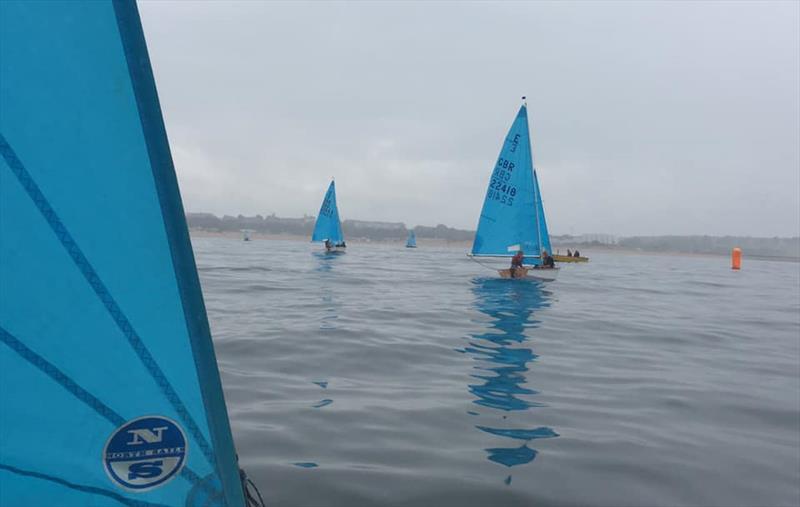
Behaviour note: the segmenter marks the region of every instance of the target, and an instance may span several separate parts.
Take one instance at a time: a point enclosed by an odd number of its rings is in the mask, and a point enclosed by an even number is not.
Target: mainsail
[[[406,247],[411,248],[416,248],[416,242],[415,231],[411,230],[408,235],[406,246]]]
[[[217,364],[174,169],[138,11],[134,1],[26,2],[0,1],[0,305],[0,505],[98,506],[103,505],[204,505],[243,506],[244,500]]]
[[[321,206],[312,236],[312,242],[327,240],[334,243],[339,243],[343,241],[343,236],[337,206],[335,188],[335,182],[331,181]]]
[[[534,177],[526,106],[523,103],[507,135],[492,174],[480,217],[471,253],[475,256],[511,256],[521,248],[525,253],[525,263],[536,265],[540,263],[539,257],[541,249],[540,232],[537,219],[536,188]]]

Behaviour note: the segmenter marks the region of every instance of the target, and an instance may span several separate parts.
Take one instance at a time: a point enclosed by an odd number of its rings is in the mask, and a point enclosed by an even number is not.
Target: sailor
[[[548,254],[547,250],[542,250],[542,256],[541,254],[542,263],[541,267],[544,268],[555,268],[555,263],[553,257]]]
[[[332,250],[333,246],[329,239],[326,239],[324,243],[326,250],[328,251]]]
[[[572,253],[570,249],[567,249],[567,257],[572,257]]]
[[[515,278],[517,273],[517,268],[523,268],[524,253],[521,249],[511,258],[511,264],[510,273],[512,278]]]
[[[576,249],[574,252],[574,257],[580,257],[579,251]]]

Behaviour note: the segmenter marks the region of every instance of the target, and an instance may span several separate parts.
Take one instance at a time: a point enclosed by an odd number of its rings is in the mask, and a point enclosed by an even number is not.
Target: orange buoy
[[[732,268],[734,270],[739,270],[741,267],[741,262],[742,252],[740,248],[736,247],[737,248],[733,248],[731,256]]]

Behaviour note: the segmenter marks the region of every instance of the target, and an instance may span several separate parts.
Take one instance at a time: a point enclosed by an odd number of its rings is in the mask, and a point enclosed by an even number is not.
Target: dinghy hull
[[[523,266],[524,275],[511,277],[510,266],[511,256],[482,257],[478,257],[468,254],[468,257],[474,261],[489,269],[496,270],[502,278],[519,278],[536,279],[544,281],[555,281],[561,268],[541,268],[536,266],[528,265]]]
[[[507,269],[497,270],[501,278],[535,279],[543,281],[555,281],[558,275],[559,268],[542,268],[531,266],[528,267],[518,268],[512,273],[511,268]]]

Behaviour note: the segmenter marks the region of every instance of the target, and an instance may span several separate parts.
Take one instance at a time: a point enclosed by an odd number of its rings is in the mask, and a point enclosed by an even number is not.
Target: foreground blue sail
[[[406,245],[407,248],[416,248],[416,238],[414,230],[410,231],[409,232]]]
[[[333,243],[339,243],[343,241],[343,236],[337,206],[335,188],[335,182],[332,180],[326,193],[320,209],[312,236],[312,241],[314,242],[327,240]]]
[[[506,137],[490,180],[480,217],[471,254],[475,256],[510,257],[521,248],[526,253],[525,264],[539,264],[540,243],[535,200],[535,187],[533,178],[531,150],[526,106],[522,105]]]
[[[207,319],[171,156],[136,4],[128,1],[43,2],[1,1],[0,10],[0,356],[0,505],[105,506],[113,505],[240,506],[244,504],[234,448]]]

